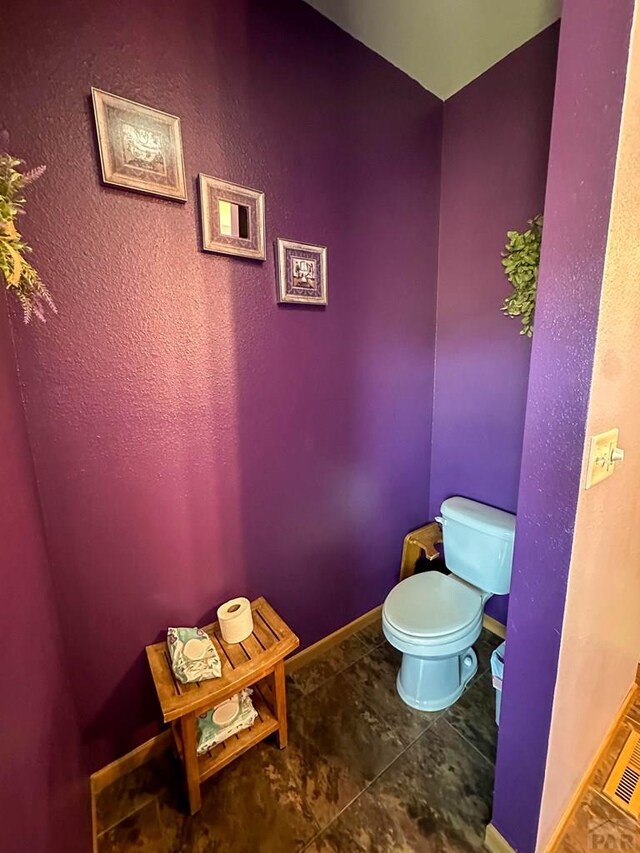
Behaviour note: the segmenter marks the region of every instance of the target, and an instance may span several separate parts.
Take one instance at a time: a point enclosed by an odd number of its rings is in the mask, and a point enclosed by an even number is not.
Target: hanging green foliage
[[[45,323],[44,308],[46,303],[54,313],[58,313],[46,287],[42,282],[37,271],[29,262],[25,256],[32,251],[30,246],[26,243],[16,227],[17,218],[24,213],[25,199],[23,193],[24,187],[38,178],[44,171],[44,166],[26,172],[22,171],[23,162],[4,151],[7,137],[6,131],[0,138],[0,271],[4,277],[7,289],[15,294],[22,306],[25,323],[29,323],[33,315]]]
[[[528,222],[530,228],[522,233],[515,231],[507,231],[508,241],[502,254],[502,263],[506,275],[513,288],[513,292],[504,301],[502,311],[510,317],[521,317],[522,328],[520,334],[532,337],[536,299],[543,219],[541,214]]]

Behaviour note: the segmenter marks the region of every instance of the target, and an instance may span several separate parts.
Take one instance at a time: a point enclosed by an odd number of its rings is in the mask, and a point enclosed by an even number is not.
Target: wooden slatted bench
[[[164,720],[171,724],[177,748],[183,763],[191,815],[201,808],[200,784],[237,757],[272,733],[277,732],[280,749],[287,746],[287,721],[284,658],[300,644],[297,637],[264,598],[260,597],[252,602],[253,632],[242,644],[227,644],[222,638],[218,622],[203,627],[216,647],[222,664],[222,677],[197,683],[183,684],[174,678],[166,641],[147,646],[146,651]],[[196,751],[196,717],[246,688],[253,687],[252,697],[258,716],[252,726],[229,738],[199,757]]]

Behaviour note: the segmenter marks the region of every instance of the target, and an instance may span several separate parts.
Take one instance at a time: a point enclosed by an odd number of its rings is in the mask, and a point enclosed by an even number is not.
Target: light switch
[[[591,438],[587,468],[585,488],[588,489],[596,485],[613,474],[615,470],[615,463],[623,461],[624,451],[618,447],[619,429],[615,428]]]

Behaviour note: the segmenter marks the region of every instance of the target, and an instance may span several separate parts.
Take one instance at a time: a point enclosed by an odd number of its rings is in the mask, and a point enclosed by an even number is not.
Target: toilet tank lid
[[[512,541],[514,537],[516,517],[514,514],[494,508],[476,501],[460,497],[451,497],[442,502],[441,513],[444,519],[458,522],[483,532],[503,539]]]

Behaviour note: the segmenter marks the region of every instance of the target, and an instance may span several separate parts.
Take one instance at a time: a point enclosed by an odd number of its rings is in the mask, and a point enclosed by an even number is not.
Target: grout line
[[[624,722],[631,727],[634,731],[640,731],[640,721],[633,718],[627,714],[623,719]]]
[[[160,828],[162,844],[162,849],[163,853],[173,853],[173,851],[168,849],[166,845],[166,838],[165,825],[162,816],[162,811],[160,805],[160,795],[157,796],[156,801],[157,820]],[[182,842],[184,835],[184,817],[183,815],[180,824],[180,831],[178,837],[179,847],[175,849],[182,851]]]
[[[153,795],[148,795],[148,799],[144,800],[142,804],[133,809],[122,817],[121,817],[113,823],[96,833],[96,836],[99,838],[105,834],[118,826],[154,801],[158,799],[158,794]]]
[[[495,762],[492,761],[479,750],[478,747],[463,734],[447,719],[446,714],[442,714],[442,718],[453,731],[468,745],[480,756],[493,768],[495,769]]]
[[[167,836],[165,832],[165,827],[162,818],[160,803],[160,799],[159,795],[156,799],[156,811],[157,821],[160,831],[162,849],[162,853],[173,853],[173,850],[169,848]],[[179,840],[180,846],[180,851],[182,848],[182,839],[184,824],[184,820],[181,823],[181,831]]]
[[[334,671],[328,677],[317,684],[317,685],[307,692],[303,692],[302,695],[306,697],[312,694],[321,687],[325,685],[335,677],[344,672],[369,655],[383,644],[387,640],[383,640],[372,648],[368,648],[356,634],[354,635],[365,650],[364,653],[359,656],[342,668]],[[295,683],[295,672],[290,676]],[[304,671],[304,667],[300,667],[300,671]],[[312,662],[308,665],[311,666]]]
[[[436,718],[432,719],[424,730],[419,734],[391,761],[354,797],[315,835],[302,847],[300,853],[302,853],[340,817],[345,812],[353,805],[362,794],[366,791],[404,755],[420,738],[424,736],[429,729],[443,716],[439,714]]]
[[[598,791],[594,786],[589,785],[586,792],[591,791],[596,798],[601,800],[609,807],[613,808],[618,814],[636,827],[640,825],[640,822],[634,818],[634,816],[624,810],[606,796],[602,791]],[[584,804],[586,797],[583,797],[578,808]]]

